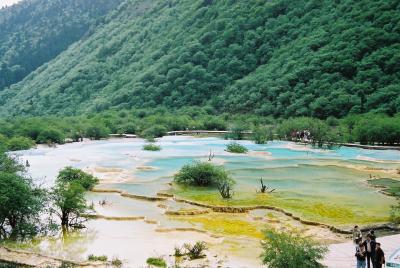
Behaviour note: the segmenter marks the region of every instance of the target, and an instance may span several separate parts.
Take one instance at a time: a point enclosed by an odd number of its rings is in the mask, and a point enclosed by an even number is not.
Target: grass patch
[[[159,257],[151,257],[146,260],[146,261],[147,264],[152,265],[158,267],[167,267],[167,265],[164,259],[163,259]]]
[[[98,256],[91,254],[88,256],[88,260],[91,261],[102,261],[104,262],[108,260],[108,257],[105,255]]]
[[[143,146],[143,150],[150,151],[160,151],[161,149],[161,147],[157,145],[150,143],[152,144],[147,144]]]
[[[248,151],[248,149],[244,146],[238,143],[235,142],[231,142],[233,143],[229,143],[226,147],[226,151],[228,152],[235,153],[247,153]]]
[[[184,246],[187,251],[187,256],[189,256],[190,260],[193,260],[203,258],[207,256],[203,252],[207,249],[206,244],[206,243],[202,241],[198,241],[193,245],[189,244],[185,244]]]
[[[121,267],[123,263],[122,262],[119,258],[114,257],[111,262],[112,266],[117,267]]]

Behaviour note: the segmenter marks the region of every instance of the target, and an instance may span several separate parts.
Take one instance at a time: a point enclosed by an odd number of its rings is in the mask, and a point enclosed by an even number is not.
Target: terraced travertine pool
[[[380,193],[366,182],[370,177],[400,179],[400,152],[388,150],[371,150],[343,147],[333,150],[320,150],[289,142],[274,141],[264,145],[257,145],[249,141],[239,141],[249,148],[249,153],[242,155],[225,152],[226,140],[212,137],[206,138],[177,136],[160,138],[157,142],[163,149],[158,152],[143,151],[142,147],[145,142],[140,139],[115,139],[68,144],[50,148],[43,147],[17,152],[22,161],[28,160],[30,164],[29,173],[38,182],[51,187],[59,170],[66,166],[74,166],[93,173],[100,178],[101,184],[97,186],[98,192],[87,193],[88,202],[94,203],[99,218],[90,220],[85,230],[73,233],[66,237],[56,237],[43,239],[24,245],[32,250],[55,256],[84,261],[89,254],[115,256],[123,259],[126,267],[144,266],[147,257],[164,255],[171,263],[175,261],[170,255],[176,245],[201,240],[207,242],[212,253],[208,259],[209,264],[226,265],[232,267],[255,267],[259,265],[260,241],[263,237],[262,230],[266,228],[285,230],[295,229],[327,243],[345,240],[345,236],[333,233],[327,228],[305,224],[279,211],[264,208],[238,214],[216,212],[201,206],[180,202],[167,197],[152,201],[128,197],[132,195],[155,197],[161,192],[175,195],[178,199],[185,199],[206,205],[227,206],[269,206],[279,208],[304,220],[322,223],[348,230],[353,224],[368,225],[388,222],[390,206],[395,203],[395,199]],[[222,200],[215,189],[204,188],[194,189],[171,184],[173,174],[185,164],[195,160],[206,160],[211,149],[215,157],[212,162],[224,166],[236,181],[235,194],[231,200]],[[260,177],[270,187],[276,189],[272,194],[257,194]],[[107,200],[106,205],[99,205],[100,200]],[[116,191],[129,194],[124,196]]]

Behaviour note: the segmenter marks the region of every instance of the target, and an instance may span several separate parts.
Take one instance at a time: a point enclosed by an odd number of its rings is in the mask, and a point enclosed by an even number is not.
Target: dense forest
[[[70,115],[101,111],[113,108],[119,109],[165,107],[171,111],[188,106],[208,106],[220,111],[264,115],[272,115],[276,117],[309,116],[321,118],[332,116],[339,118],[349,114],[376,112],[392,115],[400,112],[400,2],[395,0],[372,1],[368,0],[327,0],[323,1],[307,0],[292,1],[282,0],[267,1],[205,0],[128,0],[105,18],[104,24],[90,36],[72,46],[52,61],[33,72],[22,82],[7,89],[0,93],[0,115],[44,115],[49,114]]]
[[[83,38],[87,38],[94,30],[97,25],[102,23],[102,17],[120,4],[123,0],[115,0],[111,1],[105,0],[32,0],[30,1],[23,1],[19,4],[6,8],[0,10],[0,91],[4,88],[20,81],[30,73],[43,64],[54,58],[61,52],[68,48],[68,46]]]
[[[168,112],[166,108],[158,108],[153,110],[145,109],[133,110],[107,111],[79,116],[66,117],[52,116],[0,119],[0,150],[8,151],[29,149],[37,144],[45,143],[50,144],[60,144],[73,141],[78,142],[85,138],[97,140],[98,139],[108,138],[110,134],[135,134],[150,141],[167,134],[168,131],[193,129],[214,130],[226,130],[231,132],[225,135],[225,139],[252,139],[255,143],[262,144],[274,139],[289,140],[297,141],[293,135],[296,131],[307,130],[311,132],[312,144],[319,147],[339,146],[343,143],[359,142],[363,144],[378,145],[400,145],[400,114],[393,117],[387,115],[379,114],[350,115],[340,119],[330,117],[324,120],[308,117],[299,117],[286,119],[244,114],[240,115],[225,113],[216,116],[213,110],[206,108],[185,108],[178,111]],[[244,134],[250,130],[252,134]]]

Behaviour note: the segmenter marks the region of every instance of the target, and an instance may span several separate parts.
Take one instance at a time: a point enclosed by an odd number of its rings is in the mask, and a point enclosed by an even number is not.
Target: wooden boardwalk
[[[325,259],[322,263],[330,268],[351,268],[356,267],[355,249],[355,245],[351,242],[346,242],[348,243],[334,244],[329,246],[329,251],[325,258]],[[386,260],[388,261],[390,256],[396,249],[400,248],[400,234],[394,235],[383,237],[378,237],[376,241],[381,243],[381,247],[384,251]]]
[[[191,135],[210,134],[223,134],[232,133],[232,131],[223,131],[213,130],[215,131],[209,130],[184,130],[182,131],[170,131],[166,133],[169,135]],[[245,134],[252,134],[252,131],[243,131],[240,133]]]

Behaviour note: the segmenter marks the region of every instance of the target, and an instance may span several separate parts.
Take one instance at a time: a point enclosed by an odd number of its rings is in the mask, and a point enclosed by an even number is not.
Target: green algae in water
[[[363,199],[358,203],[353,198],[349,199],[345,197],[338,198],[338,199],[316,195],[315,196],[298,194],[297,192],[278,192],[270,194],[264,194],[248,191],[242,191],[237,185],[235,188],[235,194],[232,199],[223,199],[215,189],[209,188],[199,188],[174,186],[174,194],[185,199],[192,200],[202,203],[218,206],[235,206],[239,207],[265,205],[281,208],[298,216],[306,220],[341,226],[349,226],[356,222],[360,224],[375,224],[387,222],[389,218],[390,205],[395,201],[373,191],[366,196],[375,196],[376,199],[371,202],[363,203]],[[377,204],[371,206],[375,200]],[[381,206],[386,203],[386,207]],[[363,193],[357,192],[361,195]]]
[[[397,180],[389,178],[378,178],[380,179],[376,179],[368,180],[368,183],[374,186],[382,188],[384,192],[388,193],[387,194],[400,197],[400,180]]]

